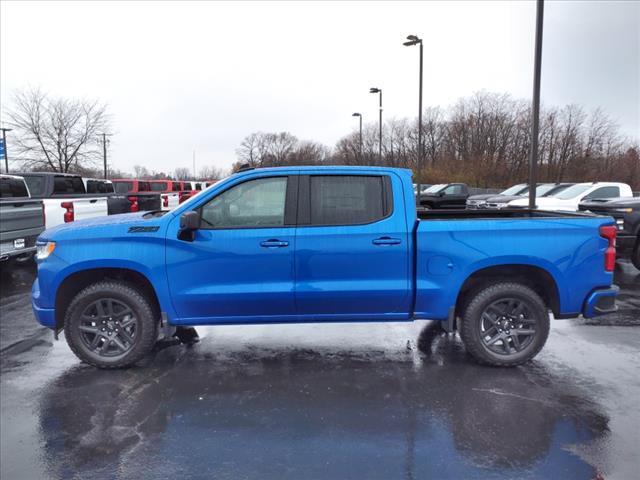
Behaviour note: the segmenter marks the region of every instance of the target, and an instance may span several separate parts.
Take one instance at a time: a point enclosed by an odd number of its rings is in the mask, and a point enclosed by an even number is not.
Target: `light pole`
[[[353,117],[359,117],[359,149],[360,161],[362,161],[363,146],[362,127],[362,114],[357,112],[352,114]]]
[[[417,161],[418,173],[416,202],[418,206],[420,206],[421,186],[420,176],[422,171],[423,163],[422,120],[422,115],[423,107],[422,109],[423,86],[423,43],[421,39],[415,35],[409,35],[406,42],[403,43],[404,46],[413,46],[417,44],[419,45],[419,102],[418,125],[418,157]]]
[[[12,129],[8,128],[1,128],[2,132],[3,144],[4,155],[5,167],[5,172],[9,174],[8,160],[7,151],[6,132],[8,131],[12,131]]]
[[[382,105],[382,89],[378,88],[370,88],[370,93],[379,93],[379,158],[382,162],[382,110],[383,112]]]
[[[536,201],[537,168],[538,146],[539,119],[540,99],[541,64],[543,31],[543,20],[544,0],[537,0],[536,15],[535,47],[534,62],[534,77],[533,88],[532,111],[532,127],[529,181],[529,208],[534,210]]]

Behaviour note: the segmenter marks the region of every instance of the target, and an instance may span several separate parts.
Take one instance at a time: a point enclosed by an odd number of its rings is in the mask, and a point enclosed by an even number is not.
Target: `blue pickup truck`
[[[437,319],[446,331],[458,330],[468,351],[480,362],[500,366],[520,365],[535,356],[544,345],[550,328],[550,311],[555,318],[597,315],[615,310],[616,285],[612,285],[615,256],[615,225],[611,217],[523,210],[478,211],[416,211],[411,172],[400,168],[336,167],[281,167],[242,171],[221,181],[171,211],[124,214],[64,224],[43,232],[37,243],[38,276],[32,288],[33,309],[39,322],[57,332],[64,329],[68,344],[80,359],[99,368],[127,367],[147,355],[160,338],[197,325],[324,322],[377,322]]]

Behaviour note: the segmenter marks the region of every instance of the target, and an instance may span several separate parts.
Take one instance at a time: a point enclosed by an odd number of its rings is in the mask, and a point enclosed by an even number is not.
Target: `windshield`
[[[565,189],[557,194],[551,195],[552,197],[560,199],[570,199],[575,197],[579,195],[589,189],[593,185],[589,184],[577,184]]]
[[[519,195],[524,193],[528,190],[528,186],[524,184],[520,184],[511,187],[507,189],[500,193],[500,195],[511,196]]]
[[[447,186],[447,184],[437,184],[430,187],[423,191],[423,193],[435,193]]]
[[[542,185],[539,185],[536,189],[536,196],[542,196],[555,188],[557,186],[554,184],[546,184]]]
[[[554,196],[562,191],[567,189],[569,187],[573,185],[571,184],[566,184],[562,185],[557,185],[553,188],[547,191],[544,195],[540,195],[544,197]]]

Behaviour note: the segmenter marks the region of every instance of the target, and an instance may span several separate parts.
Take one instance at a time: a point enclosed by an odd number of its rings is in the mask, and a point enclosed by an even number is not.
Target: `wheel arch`
[[[138,271],[128,268],[113,268],[92,268],[76,271],[65,278],[57,288],[55,302],[55,311],[56,331],[59,331],[64,326],[64,317],[68,306],[79,291],[88,286],[103,280],[112,280],[124,282],[137,288],[150,302],[155,315],[159,320],[161,313],[161,309],[158,295],[150,280],[143,274]]]
[[[456,301],[455,315],[459,317],[475,292],[489,281],[517,282],[528,286],[538,293],[556,317],[560,316],[560,295],[557,283],[552,274],[540,267],[526,264],[503,264],[482,268],[472,273],[461,286]]]

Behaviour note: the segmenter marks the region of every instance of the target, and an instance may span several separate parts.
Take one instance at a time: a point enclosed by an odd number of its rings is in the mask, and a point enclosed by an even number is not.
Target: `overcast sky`
[[[255,131],[289,131],[299,138],[317,140],[331,146],[358,125],[351,112],[363,112],[365,122],[377,119],[377,97],[368,93],[369,86],[383,88],[385,118],[417,115],[418,47],[402,47],[406,34],[419,34],[425,41],[424,105],[449,105],[458,98],[482,89],[527,98],[531,96],[535,2],[389,2],[262,3],[148,2],[13,2],[1,1],[0,94],[3,110],[15,89],[38,85],[50,94],[100,99],[109,105],[114,131],[110,156],[114,167],[130,171],[135,163],[156,170],[172,171],[177,166],[191,167],[192,152],[195,148],[198,167],[207,164],[227,169],[235,159],[235,150],[245,135]],[[625,134],[640,138],[640,2],[546,1],[542,85],[542,103],[549,105],[580,104],[589,109],[601,106],[618,122]]]

